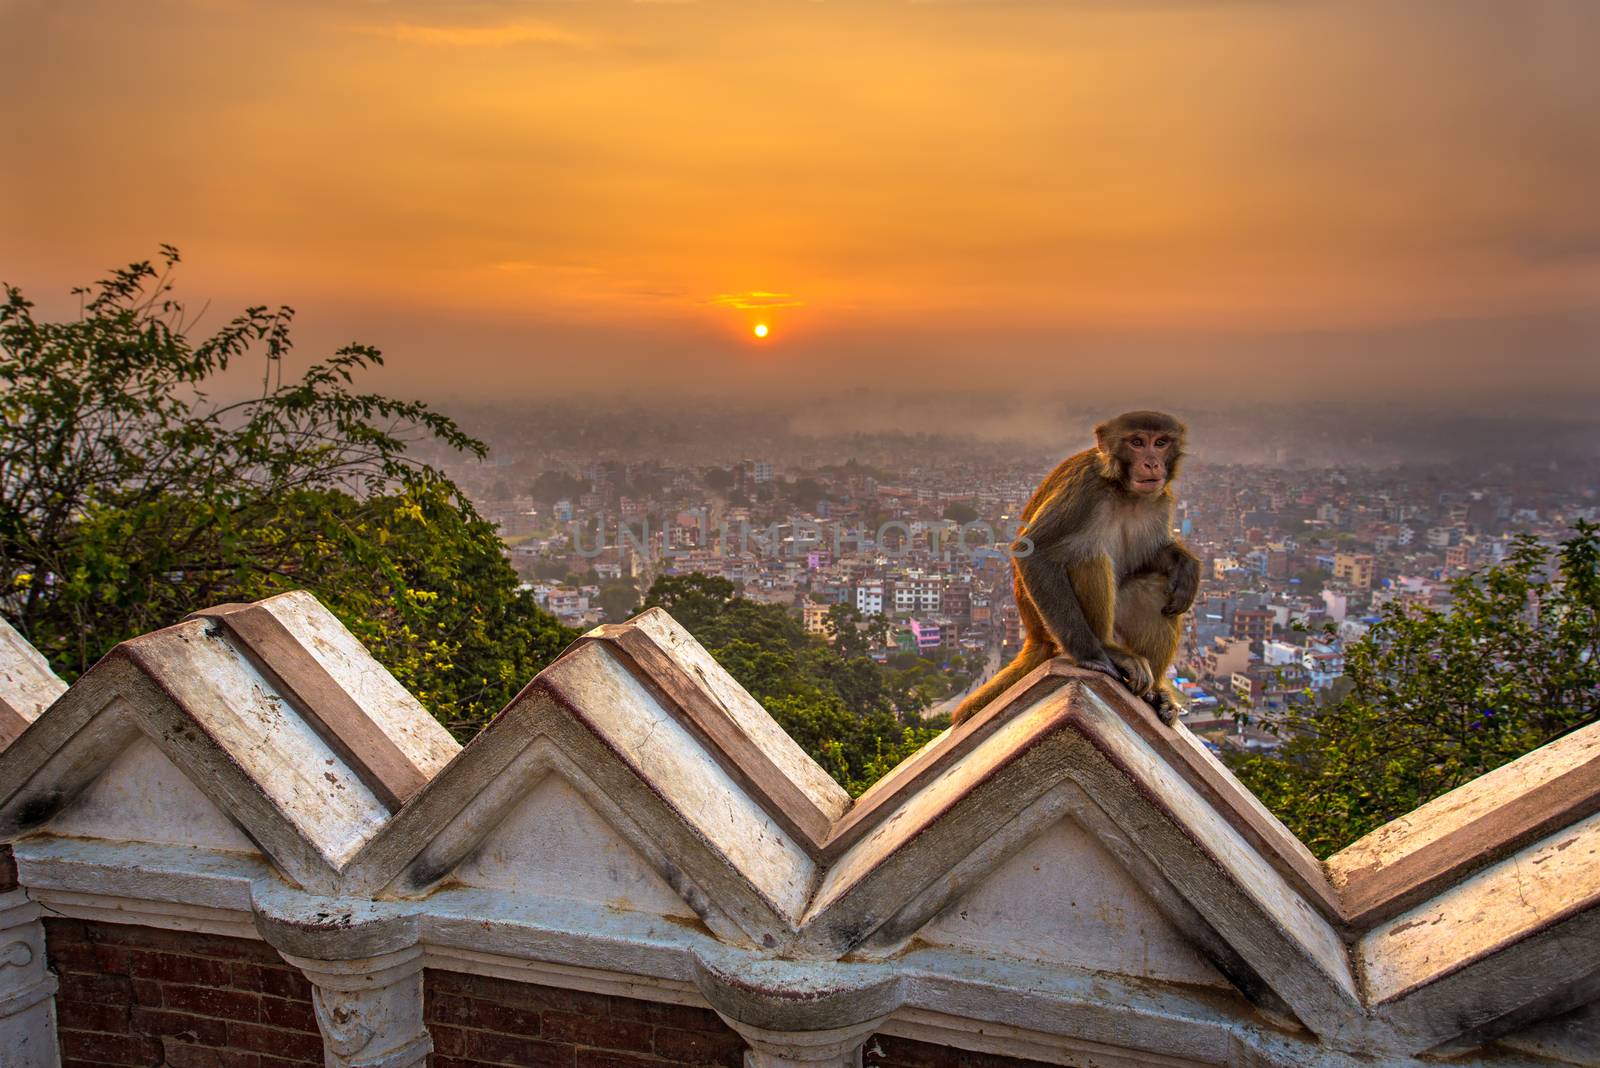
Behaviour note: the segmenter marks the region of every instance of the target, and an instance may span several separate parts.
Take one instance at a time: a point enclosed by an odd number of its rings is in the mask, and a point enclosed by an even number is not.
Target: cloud
[[[794,294],[763,291],[749,291],[744,293],[730,294],[719,294],[706,302],[716,306],[740,310],[762,310],[778,308],[801,307],[805,306],[805,301],[797,299]]]
[[[410,43],[457,48],[496,48],[524,44],[551,45],[578,48],[592,47],[596,42],[592,36],[570,30],[552,23],[521,20],[496,24],[476,25],[433,25],[408,22],[364,25],[352,27],[356,32]]]

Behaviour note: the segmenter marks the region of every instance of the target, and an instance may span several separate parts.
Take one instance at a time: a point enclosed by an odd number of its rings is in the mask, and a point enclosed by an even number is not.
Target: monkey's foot
[[[1178,720],[1181,710],[1181,706],[1173,696],[1163,687],[1158,687],[1144,697],[1161,721],[1167,725],[1174,725]]]
[[[1147,660],[1143,657],[1120,649],[1107,648],[1107,656],[1117,667],[1126,685],[1136,696],[1148,696],[1157,682],[1156,676]]]

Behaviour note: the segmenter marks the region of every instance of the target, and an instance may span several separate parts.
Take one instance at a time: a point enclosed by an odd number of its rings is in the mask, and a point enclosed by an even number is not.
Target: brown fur
[[[959,724],[1050,658],[1065,653],[1081,665],[1116,676],[1151,703],[1168,723],[1176,719],[1177,702],[1163,678],[1178,649],[1182,614],[1191,606],[1198,583],[1198,561],[1171,533],[1172,485],[1182,458],[1186,430],[1181,422],[1161,412],[1130,412],[1095,427],[1096,446],[1068,458],[1045,478],[1022,512],[1023,527],[1013,554],[1014,587],[1025,642],[1017,657],[961,704],[953,718]],[[1157,473],[1164,477],[1158,493],[1140,489],[1137,480]],[[1162,438],[1171,442],[1164,455],[1153,443]]]

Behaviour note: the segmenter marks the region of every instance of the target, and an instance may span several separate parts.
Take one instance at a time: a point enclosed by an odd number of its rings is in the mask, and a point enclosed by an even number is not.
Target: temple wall
[[[1600,1063],[1600,726],[1588,727],[1415,812],[1320,864],[1181,726],[1169,728],[1109,679],[1053,661],[852,802],[664,612],[582,637],[463,749],[308,595],[287,594],[256,605],[225,606],[123,644],[67,689],[13,631],[0,634],[0,882],[0,1064],[7,1068],[292,1068],[464,1068],[469,1065],[1001,1068],[1041,1064],[1110,1068],[1322,1068],[1449,1063],[1489,1068]]]

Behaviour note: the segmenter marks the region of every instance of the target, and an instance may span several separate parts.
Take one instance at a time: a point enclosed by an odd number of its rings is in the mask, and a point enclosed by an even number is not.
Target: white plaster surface
[[[456,869],[455,880],[465,886],[497,889],[590,903],[614,910],[694,918],[695,913],[625,840],[620,837],[571,785],[552,773],[535,784],[510,814],[481,841],[472,854]]]
[[[53,997],[58,982],[47,968],[45,934],[38,920],[43,910],[20,889],[0,893],[0,1064],[8,1068],[55,1068],[59,1064]]]
[[[911,840],[963,795],[994,770],[997,765],[1058,711],[1068,697],[1060,691],[1008,721],[952,767],[907,798],[897,810],[846,851],[828,871],[808,913],[808,919],[822,912],[888,857]]]
[[[196,620],[164,631],[146,646],[143,654],[159,667],[160,680],[271,799],[286,819],[335,866],[341,866],[390,816],[370,789],[225,638],[208,635],[213,624]]]
[[[147,738],[142,736],[113,760],[96,780],[68,806],[49,821],[44,829],[49,833],[74,837],[195,847],[259,855],[256,846]]]
[[[1081,715],[1093,723],[1101,740],[1115,758],[1141,778],[1145,787],[1178,817],[1188,834],[1213,855],[1235,882],[1307,955],[1355,1001],[1357,994],[1344,945],[1330,924],[1290,886],[1266,858],[1256,851],[1221,813],[1172,768],[1092,690],[1084,690]]]
[[[657,643],[691,678],[695,679],[729,716],[806,795],[831,820],[837,819],[852,804],[849,795],[774,721],[769,713],[683,628],[662,609],[652,609],[635,618],[632,623]]]
[[[607,741],[675,809],[783,914],[797,917],[804,906],[814,866],[809,857],[738,786],[699,742],[658,703],[637,679],[599,645],[587,645],[561,661],[561,684]]]
[[[44,657],[4,619],[0,617],[0,694],[10,706],[30,719],[34,718],[66,690],[66,685],[53,673]]]
[[[1360,944],[1369,994],[1375,1002],[1384,1002],[1529,934],[1535,929],[1562,917],[1600,904],[1600,814],[1596,814],[1507,858],[1435,898],[1373,930]],[[1592,946],[1574,946],[1574,951],[1600,956]]]
[[[1044,962],[1058,962],[1137,977],[1228,988],[1226,980],[1163,918],[1143,891],[1097,840],[1071,819],[1063,819],[1030,842],[1026,850],[1008,861],[917,933],[921,942]]]
[[[375,723],[429,778],[452,759],[462,747],[419,701],[384,669],[344,625],[309,593],[298,591],[276,596],[259,602],[302,642],[303,646]]]
[[[1600,756],[1600,722],[1572,733],[1477,778],[1380,827],[1325,861],[1335,886],[1342,889],[1354,869],[1383,866],[1493,812],[1510,797],[1518,796],[1574,767]]]

